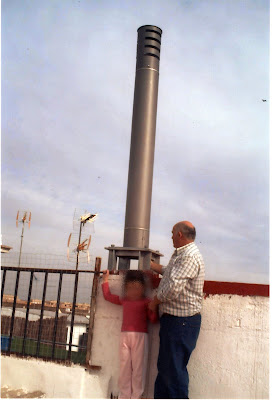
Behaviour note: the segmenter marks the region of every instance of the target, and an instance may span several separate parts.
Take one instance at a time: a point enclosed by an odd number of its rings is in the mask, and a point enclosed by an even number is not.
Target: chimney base
[[[158,251],[147,248],[119,247],[112,245],[109,247],[105,247],[105,249],[109,250],[108,267],[109,270],[117,270],[117,262],[119,258],[118,270],[126,270],[130,269],[130,260],[138,260],[138,270],[149,270],[150,266],[151,260],[157,263],[160,263],[160,257],[164,255]]]

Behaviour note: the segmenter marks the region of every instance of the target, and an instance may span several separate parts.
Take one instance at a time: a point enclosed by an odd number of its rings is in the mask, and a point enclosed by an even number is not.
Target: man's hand
[[[104,283],[108,282],[109,270],[105,270],[107,271],[103,271],[103,283]]]
[[[150,269],[159,274],[163,273],[162,272],[162,265],[158,264],[153,261],[151,261],[150,265]]]
[[[157,297],[156,295],[152,301],[148,303],[148,307],[151,311],[156,312],[157,310],[158,305],[162,302],[157,298]]]

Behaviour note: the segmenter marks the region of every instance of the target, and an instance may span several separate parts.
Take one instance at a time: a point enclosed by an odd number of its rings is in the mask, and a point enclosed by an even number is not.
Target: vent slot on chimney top
[[[161,43],[161,41],[159,39],[151,37],[145,37],[146,40],[152,40],[158,42],[160,45]]]
[[[146,53],[143,55],[152,56],[158,59],[159,60],[160,60],[159,56],[155,54],[151,53]]]
[[[150,29],[146,29],[146,32],[149,32],[157,34],[160,36],[161,36],[161,33],[157,31]]]
[[[156,50],[160,52],[160,48],[156,46],[152,45],[146,45],[143,47],[147,48],[151,48]]]

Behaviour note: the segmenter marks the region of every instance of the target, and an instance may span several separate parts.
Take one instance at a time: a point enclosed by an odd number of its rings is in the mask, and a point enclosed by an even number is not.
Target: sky
[[[196,226],[196,242],[205,260],[206,279],[258,283],[268,283],[269,279],[269,149],[269,0],[220,1],[142,0],[51,0],[2,0],[2,122],[1,154],[2,182],[1,223],[2,243],[13,247],[13,252],[19,251],[21,230],[15,227],[17,209],[31,210],[32,214],[31,228],[25,230],[23,251],[30,253],[66,254],[67,239],[73,228],[74,208],[100,214],[92,232],[91,255],[102,257],[102,266],[106,268],[108,254],[104,247],[113,244],[121,247],[123,238],[136,59],[137,28],[145,24],[156,25],[163,30],[162,37],[150,238],[150,247],[164,254],[161,263],[166,265],[173,251],[171,236],[172,225],[181,220],[189,220]]]

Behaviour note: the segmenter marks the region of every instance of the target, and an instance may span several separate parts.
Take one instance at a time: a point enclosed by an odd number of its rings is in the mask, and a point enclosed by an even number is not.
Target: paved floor
[[[42,398],[44,397],[44,393],[40,391],[28,392],[22,389],[13,389],[5,386],[1,388],[1,398]]]

